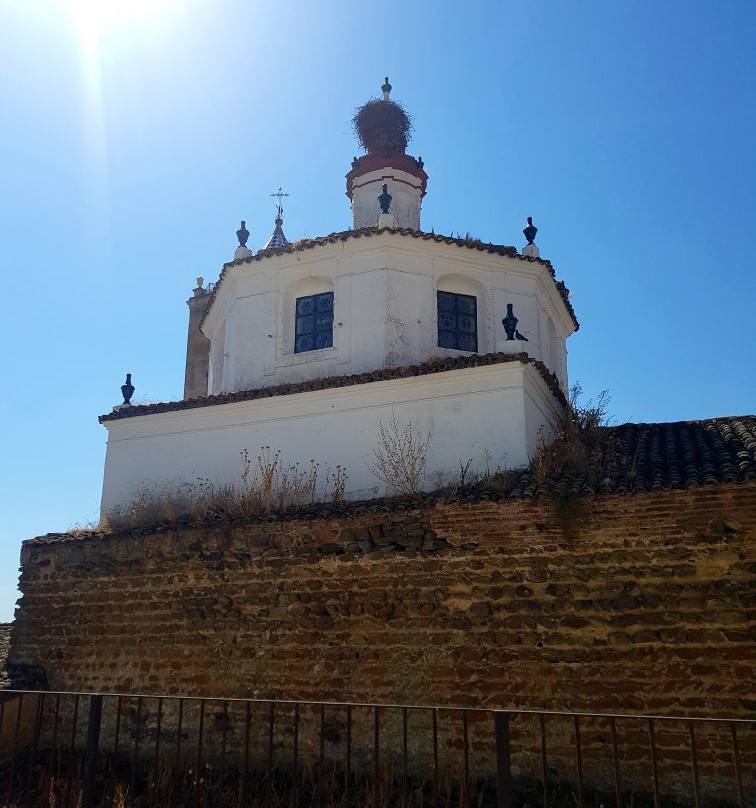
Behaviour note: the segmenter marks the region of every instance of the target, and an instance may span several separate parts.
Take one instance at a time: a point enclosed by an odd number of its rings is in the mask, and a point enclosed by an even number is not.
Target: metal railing
[[[1,691],[0,696],[0,807],[44,807],[208,806],[373,806],[421,806],[470,808],[530,806],[633,807],[756,805],[756,725],[755,721],[586,713],[536,712],[404,705],[36,691]]]

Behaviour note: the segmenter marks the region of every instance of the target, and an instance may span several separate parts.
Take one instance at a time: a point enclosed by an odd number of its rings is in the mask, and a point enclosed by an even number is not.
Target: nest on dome
[[[357,110],[352,120],[352,124],[360,145],[368,152],[404,150],[409,142],[413,129],[411,117],[401,104],[389,99],[371,99]]]

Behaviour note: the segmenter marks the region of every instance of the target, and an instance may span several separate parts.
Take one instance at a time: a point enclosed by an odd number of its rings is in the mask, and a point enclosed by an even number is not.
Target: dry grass
[[[423,488],[429,446],[431,437],[430,433],[421,433],[412,422],[401,428],[395,414],[393,414],[387,425],[380,421],[376,445],[370,459],[365,461],[367,468],[385,485],[387,495],[417,496]]]
[[[272,451],[270,446],[261,447],[254,460],[247,449],[240,451],[241,467],[239,485],[215,485],[209,479],[198,478],[196,483],[140,488],[130,506],[120,511],[108,513],[99,525],[99,529],[144,528],[189,521],[200,522],[265,516],[307,508],[317,501],[323,500],[338,503],[343,500],[348,476],[344,467],[337,465],[333,470],[326,466],[324,484],[319,487],[320,465],[313,459],[303,467],[299,463],[287,464],[282,460],[280,451]]]
[[[580,403],[583,388],[577,383],[571,388],[569,400],[552,442],[547,443],[543,434],[539,435],[538,445],[530,467],[534,483],[547,491],[552,501],[555,521],[559,524],[566,538],[576,540],[587,517],[586,503],[580,495],[585,488],[600,490],[616,475],[624,472],[627,459],[620,440],[608,429],[609,423],[608,408],[611,396],[604,390],[596,400]]]

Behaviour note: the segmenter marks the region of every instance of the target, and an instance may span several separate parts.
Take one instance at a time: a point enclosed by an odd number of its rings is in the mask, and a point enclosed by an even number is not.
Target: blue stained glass
[[[297,316],[308,315],[313,314],[315,306],[314,296],[310,296],[297,299],[296,304],[296,310]]]
[[[308,334],[314,332],[315,321],[315,317],[311,316],[297,318],[297,333],[302,334]]]
[[[315,348],[318,349],[322,348],[331,347],[333,342],[332,337],[332,330],[327,332],[321,332],[316,334],[315,341]]]
[[[438,323],[439,329],[450,330],[452,331],[456,329],[456,319],[453,313],[439,312],[438,319]]]
[[[463,295],[456,295],[457,311],[460,313],[471,315],[474,317],[476,314],[476,302],[475,297]]]
[[[465,314],[466,315],[459,315],[457,320],[458,330],[463,333],[468,334],[473,334],[476,330],[476,322],[475,318]]]
[[[328,293],[327,294],[315,295],[317,312],[333,312],[333,293]]]
[[[304,352],[333,346],[333,291],[299,298],[296,301],[295,342],[294,352]]]
[[[473,352],[477,351],[477,341],[475,337],[471,335],[467,335],[459,334],[457,340],[457,346],[459,350],[464,350]]]
[[[448,348],[473,352],[477,352],[477,301],[475,296],[458,294],[449,292],[437,291],[437,308],[438,342],[439,347]]]
[[[295,352],[303,352],[313,350],[314,346],[314,339],[313,335],[300,335],[296,337]]]

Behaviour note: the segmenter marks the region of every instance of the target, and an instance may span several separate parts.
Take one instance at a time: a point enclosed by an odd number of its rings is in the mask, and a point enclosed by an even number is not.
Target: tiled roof
[[[556,492],[575,494],[610,493],[625,494],[729,483],[741,483],[756,479],[756,415],[725,417],[705,420],[650,424],[631,423],[603,428],[600,457],[590,472],[568,468],[558,476],[549,478],[539,485],[530,470],[524,471],[509,495],[515,497],[535,497]]]
[[[432,374],[466,368],[516,361],[534,366],[559,402],[565,404],[564,395],[555,377],[543,363],[528,356],[524,353],[513,354],[489,353],[434,360],[417,365],[389,368],[352,375],[319,378],[301,382],[220,394],[179,401],[125,407],[99,417],[100,423],[143,415],[205,407],[319,390],[332,389],[369,383]]]
[[[328,244],[343,242],[353,238],[369,237],[383,233],[391,233],[405,237],[453,245],[491,254],[506,256],[540,264],[547,270],[559,293],[576,330],[580,327],[573,308],[569,300],[569,291],[562,280],[556,280],[554,268],[549,260],[520,255],[515,247],[482,242],[478,239],[449,237],[406,228],[386,228],[371,227],[332,233],[326,236],[312,239],[304,239],[281,246],[262,249],[252,256],[225,263],[213,290],[208,310],[210,311],[215,296],[230,268],[236,265],[263,260],[273,256],[303,251]]]
[[[612,460],[607,469],[596,468],[591,476],[601,480],[599,486],[594,486],[587,475],[573,472],[539,486],[535,483],[531,469],[510,472],[502,479],[493,478],[454,492],[443,490],[413,498],[383,498],[355,502],[317,503],[297,511],[257,517],[219,517],[224,522],[274,521],[345,518],[371,513],[388,513],[434,506],[439,503],[466,503],[542,498],[550,496],[557,490],[565,490],[574,495],[607,494],[634,495],[657,491],[729,484],[746,484],[756,482],[756,415],[654,424],[627,424],[605,428],[607,443],[615,444]],[[108,531],[78,531],[74,533],[51,533],[23,543],[73,542],[110,535]],[[155,530],[141,527],[134,532],[145,534]]]
[[[282,220],[278,217],[275,221],[275,227],[273,232],[267,242],[263,245],[262,250],[273,250],[283,248],[290,244],[290,243],[284,234],[282,228]]]

